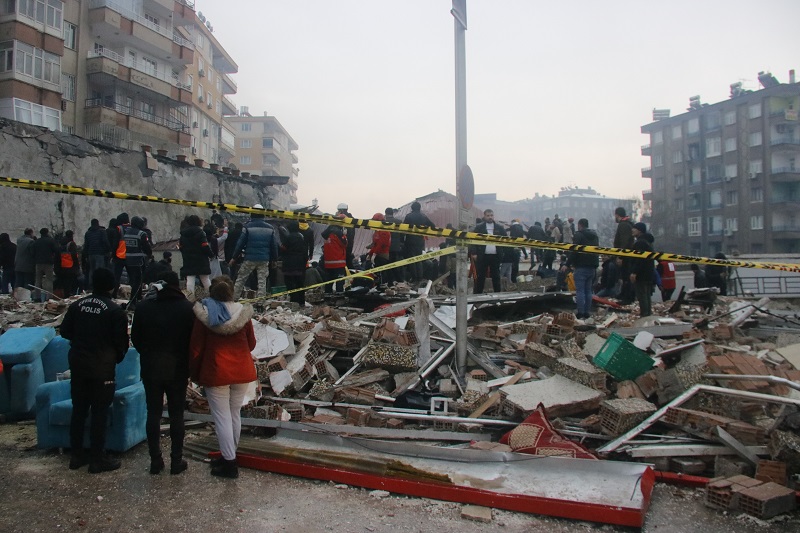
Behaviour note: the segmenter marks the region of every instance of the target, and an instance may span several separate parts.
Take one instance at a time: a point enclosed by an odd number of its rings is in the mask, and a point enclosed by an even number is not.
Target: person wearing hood
[[[629,278],[634,287],[636,298],[640,306],[640,317],[651,316],[651,294],[653,291],[653,286],[655,269],[653,264],[653,260],[648,258],[634,259],[631,262],[631,271]],[[653,248],[652,244],[648,238],[648,232],[645,224],[641,222],[632,225],[632,233],[635,240],[633,249],[639,252],[653,252]]]
[[[308,251],[305,239],[300,230],[300,224],[296,221],[289,221],[287,225],[288,233],[286,239],[282,241],[280,248],[280,257],[282,261],[282,269],[286,286],[288,290],[299,289],[303,287],[305,283],[305,273],[308,257]],[[305,305],[305,291],[300,291],[289,294],[290,301],[298,304],[303,308]]]
[[[60,244],[60,253],[55,272],[56,274],[56,283],[61,289],[65,298],[69,298],[75,294],[78,288],[78,277],[80,273],[80,263],[77,246],[74,240],[74,232],[71,230],[67,230]]]
[[[347,237],[342,227],[337,225],[329,225],[322,233],[322,237],[325,241],[323,248],[323,259],[327,282],[344,277],[347,273],[346,269]],[[327,284],[324,288],[324,292],[331,293],[335,287],[336,292],[340,292],[344,290],[344,282],[337,282],[334,284]],[[339,218],[345,218],[346,215],[339,213],[334,217]]]
[[[17,245],[15,259],[15,283],[14,288],[20,287],[27,289],[35,283],[35,267],[33,247],[35,241],[34,236],[34,230],[31,228],[26,228],[22,236],[17,239],[16,244]]]
[[[587,319],[591,317],[593,286],[599,262],[599,256],[595,253],[586,253],[573,251],[568,254],[566,265],[561,268],[565,271],[569,268],[574,268],[573,277],[575,285],[577,310],[576,315],[577,319]],[[587,219],[583,218],[578,220],[577,229],[573,237],[573,244],[584,246],[599,246],[599,238],[596,232],[588,227],[589,223]]]
[[[523,254],[525,259],[529,258],[525,247],[517,247],[510,250],[511,266],[511,281],[516,283],[519,272],[520,255]],[[509,236],[515,238],[525,238],[525,231],[519,219],[513,219],[508,231]]]
[[[299,230],[303,237],[307,250],[307,262],[312,261],[314,255],[315,247],[315,234],[313,229],[307,222],[303,221],[299,221]]]
[[[87,277],[90,282],[93,272],[98,268],[103,268],[107,267],[111,249],[106,228],[102,227],[98,219],[92,219],[89,228],[84,235],[84,243],[82,251],[83,261],[88,267]]]
[[[613,242],[613,248],[630,249],[634,248],[633,224],[626,212],[625,208],[620,206],[615,209],[614,214],[614,218],[617,226]],[[633,302],[635,297],[635,291],[633,285],[630,281],[632,259],[628,258],[623,258],[623,263],[621,273],[623,284],[620,295],[620,299],[623,304],[627,305]]]
[[[146,430],[150,459],[150,474],[159,474],[165,467],[160,444],[160,423],[164,407],[163,399],[166,394],[170,424],[171,458],[170,473],[174,475],[186,471],[188,464],[183,458],[183,445],[185,432],[183,412],[185,404],[187,382],[189,375],[189,344],[194,324],[193,307],[181,290],[178,275],[172,271],[163,271],[153,285],[157,290],[156,297],[143,300],[136,308],[131,329],[131,341],[141,356],[141,376],[144,387],[147,407]]]
[[[720,296],[727,296],[728,267],[720,265],[708,265],[705,269],[705,274],[709,287],[718,287]],[[719,252],[714,255],[716,259],[726,260],[727,259],[724,253]]]
[[[270,268],[274,268],[277,259],[280,242],[279,234],[272,225],[267,222],[263,213],[256,212],[251,214],[251,220],[244,227],[236,243],[229,265],[233,267],[242,253],[243,260],[238,271],[235,284],[235,296],[240,298],[244,290],[245,284],[252,272],[256,272],[258,292],[257,293],[260,298],[266,298]],[[255,204],[252,208],[263,210],[263,205]]]
[[[183,273],[186,278],[186,288],[190,295],[194,295],[196,284],[196,278],[199,278],[203,288],[209,290],[211,283],[211,273],[210,260],[213,256],[213,252],[208,242],[206,233],[203,229],[200,217],[196,215],[191,215],[186,218],[187,226],[180,233],[179,247],[182,255],[183,265]]]
[[[389,231],[376,230],[372,236],[372,241],[367,247],[369,250],[367,257],[374,257],[374,266],[378,267],[386,265],[390,263],[390,252],[392,236]],[[384,214],[380,213],[375,213],[371,219],[383,222],[385,218]],[[389,278],[385,271],[377,275],[382,282],[388,282]]]
[[[230,478],[238,477],[236,455],[241,429],[240,410],[250,383],[258,379],[251,353],[257,344],[251,320],[253,309],[251,305],[233,302],[234,286],[229,277],[221,276],[212,280],[209,297],[195,304],[193,309],[195,317],[189,348],[189,368],[191,379],[205,388],[223,459],[212,463],[211,475]]]
[[[143,272],[148,258],[152,257],[152,250],[147,234],[144,230],[145,224],[144,220],[138,216],[134,216],[131,220],[131,224],[124,227],[123,237],[125,245],[125,268],[128,273],[131,290],[131,294],[130,301],[133,302],[132,307],[141,297],[141,291]]]
[[[0,233],[0,265],[3,269],[2,276],[2,287],[0,287],[0,294],[9,294],[15,285],[15,260],[17,249],[17,245],[12,242],[8,233]]]
[[[533,225],[529,227],[526,238],[543,242],[548,241],[547,235],[540,221],[536,221]],[[533,270],[536,262],[542,262],[543,258],[544,249],[538,248],[531,248],[531,266],[528,270]]]

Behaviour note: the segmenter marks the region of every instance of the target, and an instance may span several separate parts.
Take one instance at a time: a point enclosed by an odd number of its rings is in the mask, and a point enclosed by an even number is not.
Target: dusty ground
[[[157,531],[172,532],[316,532],[320,531],[375,532],[529,532],[616,531],[621,528],[495,510],[493,523],[484,524],[461,519],[459,504],[399,496],[376,498],[371,491],[243,469],[238,480],[221,480],[208,475],[208,465],[191,460],[188,471],[179,476],[149,476],[146,445],[141,444],[122,456],[123,467],[115,472],[90,476],[85,470],[69,471],[67,455],[35,449],[35,426],[28,424],[0,424],[0,460],[5,467],[0,470],[0,532],[40,532],[62,531],[97,532]],[[764,522],[742,515],[726,515],[704,508],[700,491],[658,485],[643,531],[687,532],[700,531],[707,533],[729,531],[761,533],[800,531],[800,514]]]

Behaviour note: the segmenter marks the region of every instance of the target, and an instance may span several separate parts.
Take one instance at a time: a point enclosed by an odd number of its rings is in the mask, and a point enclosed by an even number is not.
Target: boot
[[[80,468],[88,464],[89,460],[87,454],[82,450],[78,451],[73,451],[70,458],[69,467],[70,470],[75,470]]]
[[[89,473],[100,473],[115,470],[121,468],[121,461],[103,454],[90,460],[88,469]]]
[[[212,467],[211,474],[215,476],[234,479],[238,477],[238,467],[235,459],[233,460],[225,460],[223,459],[221,463],[216,466]]]
[[[162,456],[158,455],[160,456],[155,457],[151,457],[150,468],[150,474],[156,475],[165,469],[165,464]]]
[[[187,461],[181,458],[173,458],[171,462],[170,473],[172,475],[176,475],[181,473],[188,469],[188,465]]]

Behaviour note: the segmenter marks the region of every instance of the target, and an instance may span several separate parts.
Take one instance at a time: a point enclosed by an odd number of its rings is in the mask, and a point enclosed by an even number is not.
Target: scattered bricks
[[[551,348],[542,344],[536,343],[530,343],[525,346],[524,354],[526,362],[536,367],[547,366],[551,368],[555,363],[559,357],[558,352]]]
[[[553,321],[553,324],[564,327],[568,329],[573,329],[576,322],[575,314],[567,312],[562,312],[558,313]]]
[[[504,452],[510,452],[513,450],[510,446],[496,442],[484,441],[472,441],[469,445],[469,449],[474,449],[487,451]]]
[[[257,379],[260,383],[264,383],[269,382],[269,372],[267,363],[258,361],[254,363],[257,373]]]
[[[368,427],[383,428],[387,427],[387,419],[381,416],[374,415],[369,417],[368,423]]]
[[[522,419],[534,411],[541,402],[550,417],[568,416],[598,409],[601,403],[605,398],[605,394],[570,380],[562,376],[555,375],[546,379],[520,384],[503,386],[500,390],[504,412],[513,412],[516,418]]]
[[[447,378],[438,380],[439,394],[445,396],[449,398],[455,398],[459,396],[460,392],[458,388],[452,379]]]
[[[651,414],[656,411],[656,406],[646,400],[635,398],[621,399],[607,400],[602,403],[599,414],[601,418],[601,425],[603,433],[615,436],[621,435],[634,427],[643,421]]]
[[[363,355],[362,362],[366,368],[382,368],[392,373],[408,372],[412,372],[417,369],[416,360],[416,350],[410,347],[393,345],[380,343],[370,343]]]
[[[544,326],[540,324],[535,324],[532,329],[528,331],[526,339],[526,344],[537,343],[541,343],[544,332]]]
[[[787,480],[786,465],[787,464],[780,461],[760,460],[757,467],[755,478],[761,481],[768,482],[773,482],[783,486],[787,486],[788,478]]]
[[[577,343],[575,339],[567,339],[559,344],[559,349],[563,357],[568,357],[574,359],[583,361],[587,361],[587,360],[582,350]]]
[[[433,429],[440,431],[455,431],[457,427],[458,423],[454,421],[442,420],[433,420]]]
[[[375,405],[375,391],[370,389],[358,387],[347,387],[336,391],[334,401],[340,403],[347,403],[363,405]]]
[[[550,324],[546,326],[545,331],[542,337],[542,342],[549,344],[553,341],[558,343],[562,342],[568,338],[573,334],[573,329],[555,324]]]
[[[710,507],[725,510],[738,508],[740,492],[763,484],[762,482],[743,475],[737,475],[732,477],[724,479],[713,479],[706,487],[706,495],[705,504]]]
[[[463,423],[458,423],[456,430],[459,432],[468,433],[482,433],[484,427],[480,424],[470,423],[465,423],[461,422]]]
[[[768,446],[768,450],[772,459],[786,463],[787,474],[793,477],[800,474],[800,436],[791,432],[775,430],[770,435],[770,441]]]
[[[298,403],[288,403],[283,405],[284,410],[289,413],[291,421],[299,421],[303,419],[305,415],[305,411],[303,405]]]
[[[649,371],[635,379],[635,382],[641,391],[645,398],[649,398],[658,391],[658,374],[664,371],[659,369]]]
[[[313,423],[324,424],[330,424],[337,425],[342,424],[343,420],[341,416],[332,415],[324,414],[318,414],[308,420]]]
[[[739,494],[738,508],[746,513],[761,519],[768,519],[781,514],[793,511],[796,507],[796,499],[795,492],[788,488],[772,482],[768,482],[761,485],[742,490]]]
[[[347,424],[359,426],[367,426],[371,415],[371,411],[365,409],[353,408],[349,408],[347,411]]]
[[[607,373],[599,369],[590,363],[584,360],[580,360],[568,357],[564,357],[557,360],[551,369],[557,374],[599,391],[607,392],[606,383]]]
[[[269,372],[277,372],[281,370],[285,370],[287,367],[287,363],[284,356],[280,355],[267,361],[266,364]]]
[[[670,469],[675,472],[692,475],[700,475],[706,470],[706,466],[705,462],[697,458],[687,457],[670,458]]]
[[[404,421],[400,419],[395,418],[391,418],[386,421],[386,427],[390,429],[403,429],[404,425]]]
[[[273,372],[269,374],[269,381],[272,389],[278,396],[285,397],[293,395],[296,392],[291,374],[286,370],[282,370],[277,372]]]
[[[716,440],[716,426],[721,427],[744,445],[763,445],[766,441],[766,434],[763,429],[734,419],[701,411],[670,407],[661,421],[668,425],[678,427],[687,432],[709,440]]]
[[[617,383],[616,397],[620,399],[636,398],[644,400],[646,399],[644,395],[640,389],[634,381],[625,381]]]
[[[243,418],[264,419],[276,419],[275,412],[278,406],[274,404],[261,406],[255,406],[243,409],[241,415]]]
[[[732,339],[734,335],[733,328],[727,325],[720,324],[713,328],[710,333],[713,340],[718,341],[726,341]]]
[[[333,385],[325,379],[323,379],[315,382],[308,394],[310,398],[329,402],[333,400],[335,394],[335,390]]]
[[[754,468],[749,462],[734,456],[715,455],[714,473],[715,477],[720,477],[725,478],[737,475],[753,476],[754,472]]]
[[[461,512],[461,518],[487,523],[491,523],[493,518],[492,515],[492,509],[490,508],[474,505],[463,505]]]
[[[675,369],[669,369],[656,373],[656,378],[658,387],[657,394],[659,404],[665,404],[678,397],[685,390]]]
[[[483,381],[488,381],[488,377],[485,371],[481,369],[476,369],[469,372],[469,377],[476,380]]]
[[[687,341],[699,340],[704,339],[703,333],[696,329],[691,329],[693,330],[686,331],[682,333],[682,338]]]

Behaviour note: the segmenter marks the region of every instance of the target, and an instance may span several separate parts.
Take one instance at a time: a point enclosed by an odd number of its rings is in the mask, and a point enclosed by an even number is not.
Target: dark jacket
[[[401,233],[393,232],[391,236],[390,249],[390,253],[401,253],[404,249],[405,235]],[[403,222],[395,217],[386,217],[385,222],[390,223],[394,223],[398,224]]]
[[[4,270],[11,271],[15,270],[15,264],[17,245],[8,240],[4,242],[0,243],[0,266],[2,266]]]
[[[133,225],[123,225],[124,230],[122,236],[125,242],[126,253],[125,262],[126,266],[145,266],[147,257],[152,256],[152,249],[146,232],[140,228]]]
[[[72,274],[77,276],[80,272],[80,263],[77,246],[73,240],[63,240],[60,246],[60,255],[56,271],[62,275],[67,275]]]
[[[187,226],[180,234],[179,245],[183,260],[183,273],[186,275],[210,275],[211,272],[209,259],[214,256],[207,241],[205,233],[201,227],[197,226]]]
[[[186,380],[189,376],[189,346],[194,320],[193,306],[180,290],[166,285],[157,295],[155,299],[145,299],[137,305],[131,330],[131,342],[141,355],[141,376],[143,380]]]
[[[229,230],[228,236],[224,243],[224,252],[225,260],[228,261],[234,259],[234,252],[236,248],[238,241],[242,234],[242,229],[233,228]]]
[[[567,266],[577,268],[587,267],[596,269],[599,264],[599,256],[595,253],[583,253],[575,251],[569,253],[567,260]],[[585,246],[599,246],[599,237],[595,231],[589,228],[576,231],[573,237],[573,244]]]
[[[424,251],[425,245],[425,237],[420,235],[405,235],[404,242],[404,250],[407,255],[419,255]],[[413,211],[405,216],[403,223],[418,226],[426,226],[433,229],[435,225],[426,215],[418,211]]]
[[[237,242],[233,255],[235,258],[239,253],[244,252],[244,261],[276,261],[278,256],[279,238],[273,226],[262,219],[258,218],[254,218],[245,226],[242,233]]]
[[[84,255],[109,255],[111,248],[107,233],[105,228],[98,226],[88,228],[85,234],[83,252]]]
[[[60,253],[60,247],[50,235],[48,235],[39,237],[33,244],[33,248],[34,264],[45,264],[54,265],[56,258]]]
[[[17,239],[17,246],[15,260],[15,270],[21,272],[34,272],[35,268],[33,250],[33,246],[35,242],[32,237],[23,234],[22,236]]]
[[[544,241],[546,242],[550,240],[544,228],[540,225],[535,224],[529,227],[527,238],[535,240]]]
[[[616,263],[616,257],[612,257],[603,262],[600,282],[601,288],[606,289],[615,290],[620,277],[620,270]]]
[[[166,259],[162,259],[158,261],[151,261],[147,266],[144,273],[143,280],[146,283],[151,283],[157,281],[159,281],[164,273],[173,271],[171,264]]]
[[[628,217],[625,217],[620,220],[617,227],[612,247],[617,248],[632,249],[634,246],[634,238],[632,233],[633,225]]]
[[[296,232],[290,232],[288,236],[281,244],[281,252],[280,257],[282,261],[282,269],[285,274],[302,274],[305,270],[308,257],[308,249],[303,234],[298,231]]]
[[[312,226],[306,223],[300,223],[300,233],[302,234],[307,250],[307,259],[308,261],[312,260],[314,254],[315,246],[315,236],[314,231]]]
[[[70,369],[73,376],[111,381],[115,380],[115,365],[122,361],[129,346],[129,340],[127,330],[127,316],[124,310],[107,295],[95,293],[80,299],[69,306],[60,328],[61,337],[70,340],[69,363]]]
[[[492,235],[499,236],[507,236],[506,230],[502,225],[495,221],[494,224],[494,229]],[[480,256],[484,254],[486,246],[484,245],[471,245],[470,253]],[[482,222],[475,226],[473,232],[483,234],[489,234],[486,226],[486,222]],[[497,255],[502,258],[504,256],[506,247],[497,246],[496,251]]]
[[[509,229],[508,233],[510,237],[519,238],[525,237],[525,233],[524,229],[521,224],[517,222],[518,223],[512,223]]]
[[[654,264],[652,259],[631,259],[631,273],[636,275],[636,282],[653,282],[655,269]],[[653,248],[644,235],[640,235],[635,241],[633,247],[634,250],[644,252],[652,252]]]

